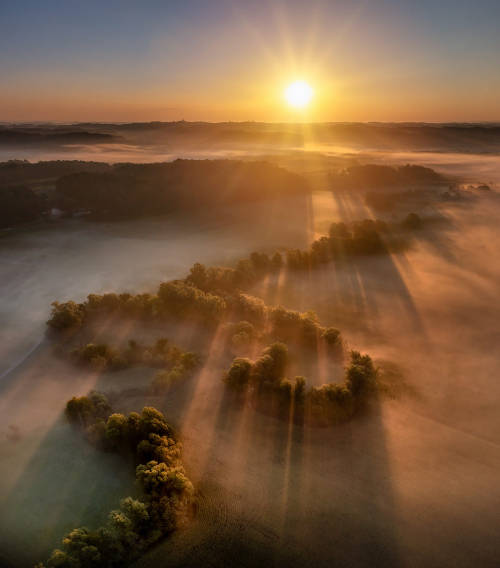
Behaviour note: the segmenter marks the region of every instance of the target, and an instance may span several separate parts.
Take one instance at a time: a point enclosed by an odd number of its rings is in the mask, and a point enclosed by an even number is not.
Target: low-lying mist
[[[498,343],[500,269],[497,264],[500,171],[497,157],[480,154],[343,151],[322,149],[275,152],[276,161],[287,160],[294,171],[306,171],[316,183],[311,196],[283,197],[251,204],[213,207],[197,220],[170,216],[113,223],[68,219],[41,226],[16,228],[0,237],[2,341],[0,345],[0,457],[3,465],[0,486],[0,563],[15,567],[42,560],[68,530],[83,523],[94,527],[133,487],[133,477],[114,456],[95,451],[60,417],[66,400],[94,388],[115,391],[120,411],[136,410],[148,403],[159,407],[182,434],[187,472],[198,490],[198,513],[192,524],[139,560],[136,566],[260,566],[267,564],[278,566],[421,566],[494,567],[498,559],[497,531],[500,496],[497,475],[500,464],[500,420],[495,402],[500,394]],[[323,324],[338,327],[349,346],[365,351],[403,376],[405,388],[392,399],[384,398],[358,420],[332,428],[304,427],[229,404],[222,384],[217,341],[211,346],[201,373],[190,383],[171,390],[161,398],[139,394],[119,397],[119,391],[151,380],[140,368],[112,376],[75,368],[54,355],[43,332],[52,300],[83,300],[88,293],[154,290],[160,281],[183,277],[194,262],[228,266],[256,249],[267,252],[286,247],[305,248],[335,221],[350,221],[379,216],[358,196],[329,191],[327,179],[332,167],[353,162],[419,163],[455,178],[457,183],[490,183],[493,189],[470,200],[429,205],[423,213],[442,219],[419,230],[408,250],[378,257],[359,257],[344,263],[332,263],[258,283],[251,292],[270,303],[301,311],[315,310]],[[165,160],[169,154],[144,146],[97,145],[41,154],[1,149],[0,157],[49,157],[141,162]],[[182,156],[209,157],[211,152],[194,150]],[[269,151],[261,145],[254,150],[260,155]],[[238,157],[254,154],[246,147]],[[115,335],[134,334],[122,328]]]

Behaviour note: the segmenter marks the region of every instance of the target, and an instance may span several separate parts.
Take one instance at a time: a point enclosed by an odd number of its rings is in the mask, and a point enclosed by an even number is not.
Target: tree
[[[91,400],[85,396],[80,397],[73,397],[67,402],[65,412],[66,416],[70,422],[84,426],[93,418],[93,406]]]
[[[227,385],[237,390],[241,390],[245,388],[249,382],[252,368],[252,364],[250,360],[246,358],[235,358],[224,379]]]
[[[275,252],[271,259],[271,263],[274,269],[280,269],[283,265],[283,258],[280,252],[276,251],[278,252]]]
[[[351,351],[351,362],[349,366],[346,370],[346,378],[345,382],[347,387],[353,395],[360,395],[375,387],[377,375],[377,371],[374,366],[372,360],[369,355],[362,355],[357,351]]]
[[[199,263],[195,263],[191,269],[189,274],[186,280],[191,283],[198,288],[204,289],[207,282],[207,270],[204,265]]]
[[[406,216],[402,223],[402,226],[406,229],[413,230],[417,230],[421,228],[422,226],[422,220],[420,216],[415,213],[411,213]]]
[[[82,325],[85,315],[85,311],[83,305],[70,301],[62,303],[56,301],[51,304],[52,306],[51,316],[47,323],[49,326],[58,331],[78,327]]]
[[[288,349],[287,345],[281,342],[275,342],[264,350],[264,355],[270,356],[273,362],[269,379],[273,381],[277,381],[284,377],[288,362]]]
[[[154,500],[158,500],[162,496],[168,495],[172,493],[176,493],[180,495],[184,493],[192,494],[193,488],[191,483],[186,476],[181,466],[170,467],[164,463],[153,460],[143,464],[138,465],[136,469],[136,475],[137,479],[145,493],[151,496]]]
[[[329,327],[324,329],[322,333],[322,337],[329,349],[330,353],[335,354],[340,353],[342,349],[342,341],[340,332],[337,328]]]
[[[153,433],[161,435],[172,435],[172,429],[167,423],[163,414],[154,407],[144,407],[141,414],[140,421],[140,429],[144,437],[148,437],[150,433]]]
[[[111,408],[106,397],[100,393],[92,391],[86,396],[78,397],[74,397],[67,402],[66,406],[65,413],[69,421],[79,425],[85,427],[97,421],[97,419],[105,419],[110,414]]]
[[[127,440],[128,431],[127,426],[127,418],[123,414],[115,413],[109,416],[106,425],[106,438],[111,447],[115,449],[121,448]]]
[[[294,394],[294,398],[296,403],[300,404],[304,402],[306,393],[306,382],[305,378],[301,376],[295,377]]]
[[[121,510],[131,522],[131,526],[134,531],[140,535],[147,533],[150,527],[150,517],[148,511],[147,505],[141,501],[134,499],[131,497],[127,497],[121,501],[120,508]]]
[[[180,360],[180,365],[187,371],[191,371],[195,369],[199,365],[200,361],[199,357],[196,353],[190,352],[186,352],[181,355]]]
[[[337,223],[332,223],[329,230],[329,234],[330,238],[343,238],[345,239],[350,237],[350,233],[345,223],[343,222],[339,222]]]

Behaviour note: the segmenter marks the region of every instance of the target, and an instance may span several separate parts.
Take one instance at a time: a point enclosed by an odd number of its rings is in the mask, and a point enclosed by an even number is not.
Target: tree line
[[[406,186],[441,184],[445,181],[445,178],[430,168],[418,165],[391,166],[376,164],[366,164],[364,165],[354,165],[338,171],[330,173],[329,179],[331,187],[335,189],[349,189],[351,190],[373,188],[382,188]]]
[[[379,254],[388,252],[387,244],[382,235],[398,230],[418,230],[422,224],[421,218],[412,212],[396,227],[382,221],[366,220],[348,225],[341,222],[332,224],[328,235],[313,242],[309,250],[289,249],[284,256],[278,251],[271,256],[260,252],[253,252],[249,258],[238,261],[236,268],[222,267],[208,267],[196,262],[185,279],[161,283],[156,294],[90,294],[84,303],[69,301],[64,303],[54,302],[48,325],[54,330],[61,330],[80,327],[86,318],[98,314],[121,314],[129,317],[160,318],[165,316],[184,317],[191,316],[208,321],[218,321],[229,311],[239,315],[244,319],[258,320],[263,318],[266,310],[263,302],[243,292],[265,276],[278,271],[284,266],[293,270],[311,268],[319,264],[357,254]]]
[[[118,219],[154,216],[181,210],[193,212],[193,202],[198,208],[202,205],[231,204],[309,192],[307,185],[302,177],[268,162],[232,160],[191,160],[179,159],[172,162],[149,164],[118,164],[109,171],[101,172],[79,172],[60,177],[57,181],[55,196],[59,207],[65,211],[86,210],[92,211],[93,219]]]

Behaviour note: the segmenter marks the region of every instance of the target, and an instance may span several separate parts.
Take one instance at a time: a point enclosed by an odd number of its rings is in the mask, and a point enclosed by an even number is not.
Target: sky
[[[500,0],[332,0],[328,1],[226,0],[99,0],[34,0],[0,0],[0,121],[148,121],[152,120],[255,121],[416,121],[439,122],[500,120]],[[314,97],[306,109],[293,109],[283,98],[284,88],[296,79],[308,82],[314,88]]]

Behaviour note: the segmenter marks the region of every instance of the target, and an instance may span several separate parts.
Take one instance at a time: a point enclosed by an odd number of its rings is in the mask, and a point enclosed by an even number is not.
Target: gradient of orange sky
[[[498,69],[500,3],[496,2],[414,2],[379,0],[358,2],[336,1],[326,2],[230,1],[199,2],[123,2],[114,3],[4,2],[0,8],[0,46],[5,54],[1,62],[0,120],[113,121],[185,120],[330,121],[499,121],[500,76]],[[282,98],[285,85],[298,78],[310,82],[316,93],[312,102],[306,110],[291,109]]]

